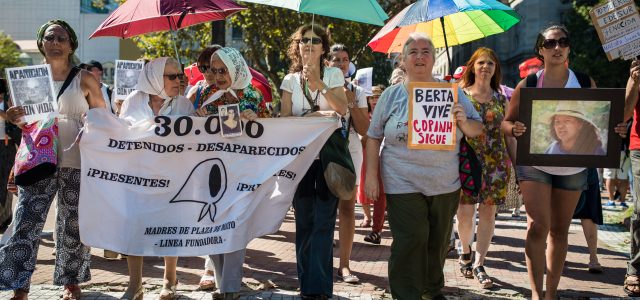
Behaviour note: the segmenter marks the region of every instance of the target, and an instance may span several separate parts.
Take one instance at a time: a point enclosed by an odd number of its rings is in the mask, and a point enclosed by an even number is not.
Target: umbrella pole
[[[448,62],[449,74],[449,75],[453,75],[452,63],[451,60],[450,55],[448,50],[448,46],[446,33],[445,26],[444,17],[440,17],[443,33],[445,45],[446,54]]]
[[[177,46],[177,42],[176,31],[173,31],[172,29],[172,36],[174,49],[178,62],[182,67],[182,64],[178,50]]]

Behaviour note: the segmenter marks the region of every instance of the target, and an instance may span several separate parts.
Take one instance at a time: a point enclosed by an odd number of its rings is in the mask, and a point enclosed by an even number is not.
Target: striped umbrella
[[[469,0],[465,1],[459,0],[421,0],[406,7],[385,25],[367,45],[374,51],[386,53],[401,52],[402,45],[410,33],[417,32],[422,32],[431,37],[436,48],[446,47],[448,57],[448,47],[465,43],[491,35],[504,32],[519,22],[521,18],[512,8],[494,0]],[[449,58],[449,64],[451,69],[451,63]]]

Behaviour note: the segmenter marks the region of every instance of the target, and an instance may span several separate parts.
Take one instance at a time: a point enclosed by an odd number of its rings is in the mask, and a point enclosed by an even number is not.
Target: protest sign
[[[136,61],[120,60],[116,60],[115,72],[114,79],[115,91],[115,95],[114,99],[125,99],[130,93],[134,91],[138,80],[139,74],[144,66],[143,62]]]
[[[88,112],[83,136],[80,142],[82,165],[79,211],[80,234],[82,242],[87,245],[132,255],[153,256],[193,256],[226,253],[242,249],[254,238],[277,231],[291,205],[295,190],[327,139],[340,125],[336,118],[305,118],[259,119],[245,124],[242,137],[226,138],[220,135],[221,125],[217,116],[205,118],[183,116],[179,117],[160,116],[131,125],[113,116],[105,109],[93,109]]]
[[[23,67],[11,68],[7,68],[6,72],[12,98],[16,106],[23,106],[25,113],[25,122],[29,124],[39,120],[44,120],[58,115],[58,104],[54,92],[54,88],[51,73],[50,65],[47,64],[43,65],[38,65]]]
[[[453,107],[457,102],[457,83],[411,82],[409,85],[409,133],[408,148],[413,149],[438,150],[455,150],[456,142],[456,127],[454,115],[452,114]]]
[[[372,94],[372,77],[373,67],[368,67],[370,68],[366,68],[358,69],[356,73],[354,81],[355,81],[356,85],[357,85],[364,89],[365,92],[367,96],[373,95]]]
[[[640,54],[640,16],[633,0],[611,0],[600,5],[596,6],[590,11],[590,15],[606,54],[609,61],[618,58],[631,59]]]

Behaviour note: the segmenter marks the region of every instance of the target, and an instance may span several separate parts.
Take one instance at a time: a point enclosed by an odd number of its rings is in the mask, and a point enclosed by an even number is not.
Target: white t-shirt
[[[301,116],[306,111],[312,109],[312,108],[305,97],[300,82],[300,72],[287,74],[284,78],[280,88],[284,91],[286,91],[292,94],[292,116]],[[344,82],[344,77],[342,72],[340,69],[333,67],[325,67],[322,80],[327,86],[330,89],[343,86]],[[317,99],[317,104],[321,110],[333,110],[318,89],[317,91],[310,91],[311,99]]]

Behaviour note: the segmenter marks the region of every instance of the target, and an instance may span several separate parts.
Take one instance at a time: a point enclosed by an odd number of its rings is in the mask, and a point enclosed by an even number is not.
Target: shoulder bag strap
[[[78,73],[80,70],[81,69],[76,66],[73,66],[70,72],[64,82],[57,96],[57,99],[59,99],[66,89],[70,84],[74,78]]]

